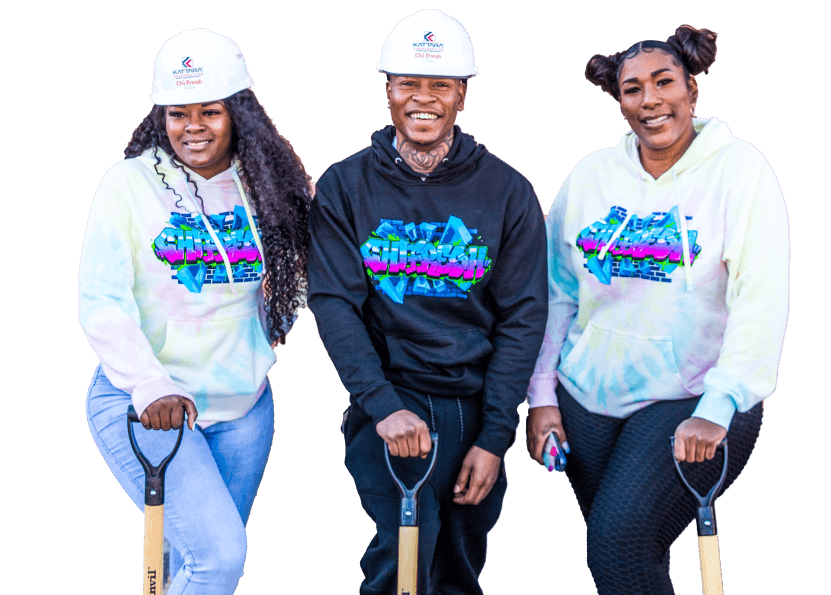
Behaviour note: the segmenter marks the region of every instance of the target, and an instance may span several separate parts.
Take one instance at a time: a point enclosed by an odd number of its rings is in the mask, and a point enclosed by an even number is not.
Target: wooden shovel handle
[[[720,555],[718,539],[718,535],[706,535],[704,536],[699,536],[699,549],[701,570],[704,595],[723,595],[723,587],[720,560]]]
[[[164,505],[151,506],[145,504],[145,529],[144,552],[144,584],[143,595],[162,595],[163,557],[163,539]]]
[[[418,561],[418,526],[401,526],[399,530],[398,584],[397,595],[416,595],[417,583]]]

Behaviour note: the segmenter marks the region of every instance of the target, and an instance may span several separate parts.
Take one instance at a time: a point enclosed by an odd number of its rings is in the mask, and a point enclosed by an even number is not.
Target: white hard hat
[[[382,48],[381,60],[377,65],[378,71],[396,75],[414,75],[431,77],[469,78],[479,73],[475,67],[473,48],[469,35],[460,23],[440,10],[432,9],[423,9],[400,21],[386,39]]]
[[[206,29],[193,29],[181,33],[167,40],[158,52],[154,67],[154,79],[150,99],[157,105],[181,105],[214,101],[226,98],[253,85],[242,52],[234,41],[229,38]]]

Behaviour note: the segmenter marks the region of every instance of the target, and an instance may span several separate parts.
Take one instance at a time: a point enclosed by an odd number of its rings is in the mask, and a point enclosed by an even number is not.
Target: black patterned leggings
[[[698,402],[698,398],[653,403],[624,420],[588,412],[559,385],[557,391],[564,427],[571,450],[566,471],[587,525],[587,560],[599,595],[670,595],[674,593],[669,574],[669,547],[695,517],[696,503],[678,477],[672,459],[669,441],[679,423],[691,416]],[[762,407],[760,403],[745,413],[736,413],[728,432],[729,453],[728,472],[724,489],[730,486],[746,464],[759,433],[762,417]],[[719,477],[723,461],[721,451],[717,451],[716,458],[702,463],[681,464],[686,477],[699,493],[705,494]]]

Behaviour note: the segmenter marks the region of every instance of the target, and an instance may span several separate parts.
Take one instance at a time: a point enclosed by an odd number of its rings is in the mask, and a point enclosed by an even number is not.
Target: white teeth
[[[426,120],[435,119],[439,117],[434,114],[424,113],[415,113],[410,116],[411,117],[417,119],[421,119]]]
[[[648,118],[643,121],[647,125],[655,125],[660,124],[669,119],[669,115],[665,115],[660,117],[654,118]]]
[[[206,140],[207,141],[203,141],[195,142],[192,141],[185,143],[189,146],[195,147],[199,147],[207,145],[210,142]]]

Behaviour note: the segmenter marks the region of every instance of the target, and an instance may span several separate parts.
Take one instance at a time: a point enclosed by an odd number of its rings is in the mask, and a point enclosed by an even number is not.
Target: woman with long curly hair
[[[545,438],[553,431],[572,448],[565,469],[586,522],[588,564],[600,595],[668,595],[674,592],[668,571],[670,546],[695,516],[695,502],[677,476],[673,456],[686,467],[685,476],[698,491],[705,494],[720,476],[723,458],[715,452],[726,435],[730,446],[725,487],[734,481],[748,460],[760,430],[763,400],[773,392],[788,312],[788,222],[782,194],[770,165],[752,145],[734,138],[724,122],[694,117],[699,89],[694,75],[708,71],[716,56],[716,33],[683,25],[666,41],[642,41],[612,56],[595,55],[586,66],[586,78],[614,97],[631,128],[617,148],[598,151],[584,158],[565,181],[547,220],[549,251],[549,315],[544,341],[529,390],[528,451],[541,464]]]
[[[299,307],[304,304],[311,183],[291,145],[280,136],[255,96],[242,53],[232,40],[204,29],[175,35],[163,45],[156,59],[152,99],[155,104],[124,150],[126,159],[109,170],[95,195],[84,244],[79,277],[79,313],[82,326],[101,363],[88,390],[87,413],[92,435],[110,469],[136,505],[143,506],[144,473],[130,447],[124,423],[128,405],[133,405],[145,430],[136,433],[139,446],[152,462],[160,460],[170,449],[171,441],[160,430],[180,429],[186,412],[188,428],[175,458],[166,473],[165,536],[184,561],[168,588],[171,595],[233,593],[241,576],[246,552],[245,526],[262,476],[273,436],[274,408],[267,373],[275,361],[274,345],[284,342]]]

